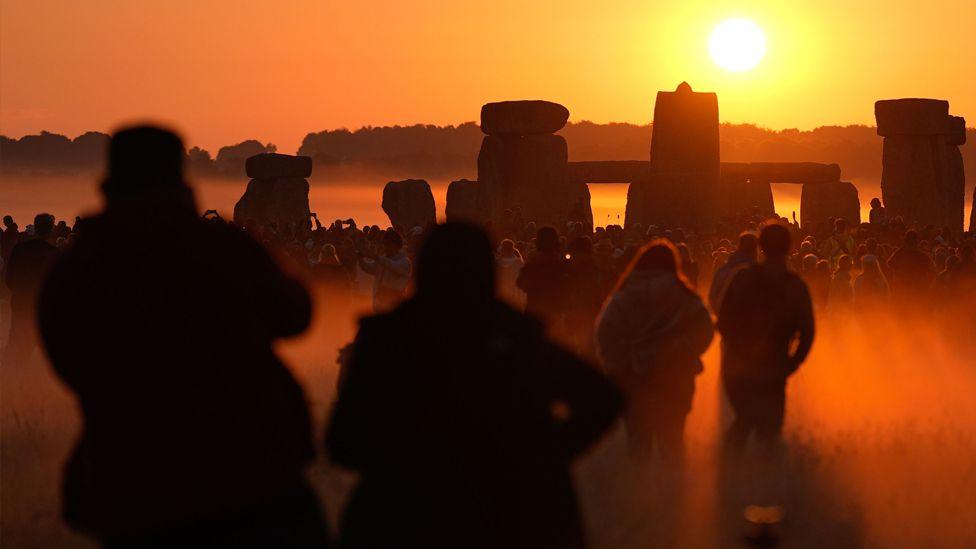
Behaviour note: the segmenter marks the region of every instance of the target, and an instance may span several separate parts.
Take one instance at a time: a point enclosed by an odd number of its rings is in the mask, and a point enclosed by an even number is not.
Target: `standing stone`
[[[436,223],[436,211],[434,199],[430,186],[425,180],[413,179],[399,181],[389,181],[383,189],[382,208],[389,218],[393,227],[403,230],[409,230],[415,227],[426,228]]]
[[[719,217],[735,216],[739,214],[757,212],[766,216],[774,215],[775,211],[774,200],[771,186],[769,181],[755,180],[723,181],[718,188]]]
[[[560,105],[543,101],[516,101],[486,105],[482,110],[482,129],[488,134],[483,139],[478,159],[478,204],[486,209],[493,224],[499,225],[506,209],[520,208],[523,219],[541,224],[563,225],[574,210],[582,207],[586,220],[592,222],[588,190],[584,182],[568,180],[568,150],[565,138],[551,133],[563,127],[569,112]]]
[[[953,117],[948,114],[949,102],[932,99],[900,99],[875,102],[875,111],[878,124],[878,134],[884,136],[882,179],[882,196],[890,218],[900,216],[907,222],[940,227],[947,226],[956,230],[962,229],[964,221],[964,193],[965,177],[958,145],[965,141],[965,121],[959,117]]]
[[[249,157],[245,164],[247,176],[251,177],[244,194],[236,204],[234,210],[234,222],[243,226],[253,223],[264,225],[275,223],[281,228],[290,223],[305,224],[309,223],[309,184],[306,178],[311,174],[311,157],[294,156],[271,153],[266,153]]]
[[[973,200],[971,206],[969,229],[969,233],[976,233],[976,188],[974,188],[973,196]]]
[[[487,207],[481,203],[481,198],[478,181],[472,181],[465,178],[450,182],[446,196],[445,217],[448,222],[466,222],[480,224],[485,222],[488,217]]]
[[[832,219],[844,218],[851,227],[860,225],[860,203],[857,189],[851,182],[834,182],[830,183],[807,183],[802,185],[800,211],[801,222],[804,229],[823,226]]]
[[[649,189],[634,189],[633,198],[647,200],[647,203],[628,207],[627,224],[639,223],[645,226],[653,224],[709,230],[718,222],[720,170],[718,104],[716,94],[695,92],[683,81],[674,92],[658,92],[655,104],[650,158],[651,176],[646,184],[661,188]]]

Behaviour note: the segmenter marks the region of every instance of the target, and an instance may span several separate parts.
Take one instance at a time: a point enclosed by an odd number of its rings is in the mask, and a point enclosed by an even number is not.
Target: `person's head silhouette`
[[[161,128],[148,126],[134,126],[119,130],[112,136],[108,152],[108,172],[102,186],[102,190],[110,206],[114,203],[138,198],[148,195],[157,196],[186,196],[190,194],[183,177],[183,168],[185,152],[182,141],[175,133]]]
[[[778,224],[771,224],[762,229],[759,240],[761,248],[767,259],[779,259],[784,258],[789,254],[791,245],[791,238],[789,230]]]
[[[462,223],[448,223],[434,227],[428,235],[419,252],[417,271],[417,298],[422,301],[439,303],[452,307],[465,307],[482,306],[491,302],[494,297],[494,260],[490,242],[485,232],[474,226]]]

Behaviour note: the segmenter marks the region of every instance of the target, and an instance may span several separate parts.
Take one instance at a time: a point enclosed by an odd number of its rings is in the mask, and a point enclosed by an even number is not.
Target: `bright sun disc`
[[[728,19],[717,25],[711,35],[709,43],[709,51],[715,62],[724,69],[735,72],[744,71],[754,68],[764,56],[766,48],[766,40],[763,32],[758,25],[747,19]]]

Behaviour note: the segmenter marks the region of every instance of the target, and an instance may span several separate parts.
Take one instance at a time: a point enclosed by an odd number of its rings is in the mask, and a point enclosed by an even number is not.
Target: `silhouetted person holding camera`
[[[21,236],[17,244],[13,246],[9,259],[4,270],[5,283],[10,293],[11,317],[9,340],[3,354],[3,365],[8,367],[28,359],[32,356],[38,343],[36,325],[36,306],[37,296],[46,273],[55,260],[58,251],[51,241],[55,219],[51,214],[41,213],[34,218],[34,237]]]
[[[53,267],[40,297],[40,327],[53,368],[79,399],[85,429],[64,471],[64,514],[70,525],[102,539],[106,547],[323,547],[327,539],[317,501],[303,480],[303,469],[313,456],[309,416],[301,389],[271,348],[275,339],[301,333],[309,323],[311,307],[305,288],[281,272],[263,248],[242,232],[198,217],[192,191],[182,180],[183,146],[177,135],[153,127],[133,127],[116,133],[110,143],[108,175],[102,187],[107,206],[102,214],[83,223],[76,240]]]
[[[814,336],[814,320],[811,299],[804,281],[787,267],[791,244],[790,233],[784,226],[774,224],[764,228],[760,235],[760,246],[765,256],[764,261],[740,271],[731,281],[721,302],[717,326],[722,335],[722,378],[726,394],[735,416],[725,440],[727,450],[734,453],[744,448],[750,434],[755,433],[759,442],[769,449],[773,449],[779,441],[784,420],[786,379],[802,364],[810,350]]]
[[[416,294],[389,313],[363,319],[325,438],[328,450],[335,463],[360,472],[361,479],[346,510],[340,547],[515,548],[583,547],[584,543],[580,517],[568,469],[571,460],[590,445],[607,429],[620,410],[620,397],[612,385],[588,365],[545,339],[541,323],[517,312],[496,298],[492,251],[487,236],[478,228],[459,223],[435,227],[419,251]]]

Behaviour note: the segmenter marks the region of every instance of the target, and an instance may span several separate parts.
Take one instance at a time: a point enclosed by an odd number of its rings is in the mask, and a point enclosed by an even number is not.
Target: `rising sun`
[[[766,40],[762,29],[752,21],[747,19],[736,18],[726,20],[718,24],[712,32],[709,42],[709,51],[715,62],[724,69],[735,72],[745,71],[754,68],[764,56],[766,48]]]

